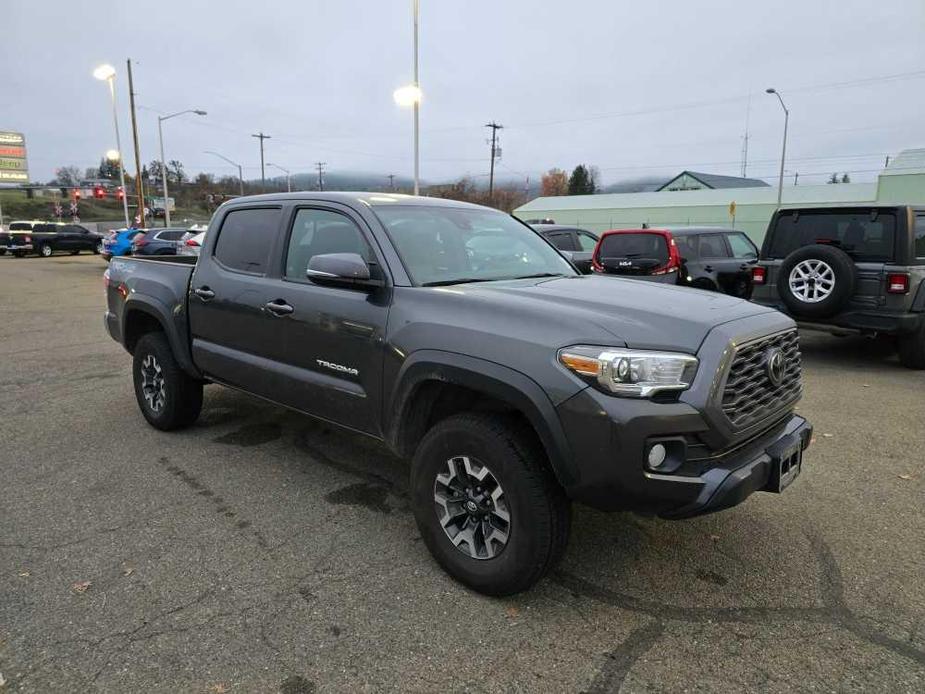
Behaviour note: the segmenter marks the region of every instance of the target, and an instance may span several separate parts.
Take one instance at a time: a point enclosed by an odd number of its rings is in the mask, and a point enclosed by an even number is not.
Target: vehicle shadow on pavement
[[[774,508],[757,501],[743,507],[683,522],[667,521],[625,513],[605,514],[578,505],[574,508],[571,546],[562,563],[532,592],[500,601],[504,604],[542,609],[548,599],[568,605],[578,612],[606,607],[631,613],[637,626],[602,659],[588,692],[618,691],[634,667],[675,630],[691,624],[703,628],[737,624],[763,630],[838,630],[872,647],[886,650],[918,669],[925,668],[925,648],[912,636],[904,640],[884,631],[880,623],[857,615],[848,604],[844,577],[833,550],[819,532],[805,521],[777,513]],[[214,443],[243,447],[274,445],[291,447],[301,455],[286,456],[289,467],[299,472],[307,491],[315,485],[319,465],[355,478],[322,495],[331,506],[349,506],[376,514],[408,513],[408,465],[377,441],[265,403],[245,395],[223,389],[210,395],[210,406],[194,431],[208,432]],[[868,341],[854,340],[844,344],[831,337],[828,342],[810,341],[810,359],[829,359],[834,344],[835,358],[861,363],[870,357]],[[381,525],[364,525],[367,532],[386,532]],[[782,590],[783,585],[802,586],[796,593]]]
[[[800,347],[803,359],[814,367],[830,369],[842,369],[846,367],[873,369],[885,368],[908,371],[899,362],[894,339],[887,337],[873,338],[855,335],[840,337],[814,331],[802,330],[800,334]]]

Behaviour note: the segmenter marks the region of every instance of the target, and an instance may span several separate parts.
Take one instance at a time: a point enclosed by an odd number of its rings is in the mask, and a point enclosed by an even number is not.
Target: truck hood
[[[658,349],[695,353],[710,330],[723,323],[763,313],[774,313],[772,309],[720,293],[639,280],[625,279],[609,276],[585,275],[552,279],[524,280],[459,286],[468,296],[496,306],[497,314],[542,321],[551,331],[573,325],[576,321],[596,325],[630,347]]]

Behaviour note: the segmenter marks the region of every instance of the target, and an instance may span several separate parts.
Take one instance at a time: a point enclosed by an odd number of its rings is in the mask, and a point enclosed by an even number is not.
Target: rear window
[[[915,256],[920,259],[925,258],[925,214],[919,214],[916,216],[915,229]]]
[[[273,240],[278,231],[280,209],[261,208],[230,211],[224,220],[215,247],[214,256],[220,263],[229,269],[252,273],[265,273]]]
[[[160,232],[157,238],[160,240],[169,241],[173,241],[178,240],[185,235],[186,231],[184,230],[170,230],[166,231]]]
[[[830,244],[842,249],[857,261],[887,261],[893,259],[896,221],[893,213],[873,214],[869,212],[798,213],[794,211],[785,211],[779,216],[768,251],[769,258],[783,258],[800,247],[815,244]]]
[[[9,225],[9,231],[31,231],[33,226],[31,223],[23,222],[14,222]]]
[[[599,258],[649,258],[659,260],[662,264],[667,263],[669,256],[668,243],[663,235],[650,233],[619,233],[605,236],[600,245]]]

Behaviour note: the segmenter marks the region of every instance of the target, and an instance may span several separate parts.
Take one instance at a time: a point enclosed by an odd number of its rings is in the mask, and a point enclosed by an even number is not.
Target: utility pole
[[[890,157],[891,156],[887,155],[885,160],[885,164],[884,167],[885,168],[889,167],[890,161]]]
[[[389,185],[389,190],[393,192],[394,192],[394,180],[395,176],[394,174],[390,174],[386,177],[388,177],[390,182]]]
[[[144,215],[145,206],[143,184],[141,173],[142,164],[141,163],[135,103],[135,93],[133,87],[133,80],[131,59],[127,59],[127,72],[130,101],[130,106],[134,144],[134,151],[136,163],[136,178],[135,183],[138,202],[138,213],[141,227],[146,226]],[[122,192],[127,195],[127,190]],[[165,210],[167,204],[165,199]]]
[[[323,183],[323,179],[324,167],[326,166],[326,162],[316,162],[315,165],[317,169],[318,173],[318,181],[319,191],[324,191]]]
[[[794,177],[794,185],[795,187],[798,185],[798,181],[799,173],[797,172],[795,172]]]
[[[747,106],[745,127],[745,131],[743,139],[741,175],[743,178],[747,176],[748,144],[749,138],[750,112],[751,92],[749,91]]]
[[[264,147],[264,140],[272,137],[261,132],[252,136],[259,139],[260,143],[261,178],[261,192],[266,192],[265,179]]]
[[[484,126],[491,129],[492,133],[490,141],[491,151],[490,176],[489,183],[489,204],[493,201],[493,183],[495,160],[497,156],[497,131],[504,126],[493,121]]]

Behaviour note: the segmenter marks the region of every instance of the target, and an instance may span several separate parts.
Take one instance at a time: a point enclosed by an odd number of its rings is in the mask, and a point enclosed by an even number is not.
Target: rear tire
[[[913,332],[909,334],[899,336],[897,343],[900,363],[907,368],[918,370],[925,370],[925,316],[920,321],[919,327]]]
[[[559,561],[567,546],[571,514],[569,501],[550,470],[542,447],[521,423],[498,415],[467,413],[444,419],[427,432],[417,449],[412,462],[411,483],[412,505],[421,536],[435,559],[450,576],[476,591],[493,596],[509,595],[529,589]],[[480,509],[470,514],[466,489],[485,500]],[[460,519],[444,524],[440,517]],[[473,541],[459,539],[468,532]]]
[[[166,431],[187,427],[195,422],[202,410],[203,384],[185,373],[177,363],[165,334],[159,331],[144,334],[135,347],[133,359],[133,376],[136,399],[144,417],[155,428]]]
[[[43,257],[51,257],[53,253],[52,247],[48,244],[41,244],[38,248],[39,254]]]
[[[93,249],[93,253],[98,255],[102,253],[103,251],[103,243],[101,240]]]

